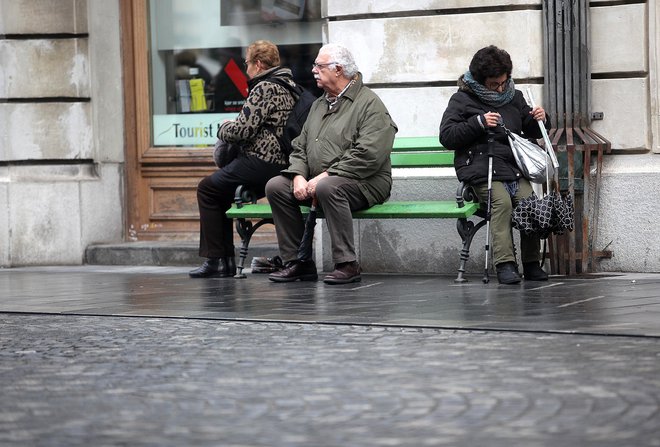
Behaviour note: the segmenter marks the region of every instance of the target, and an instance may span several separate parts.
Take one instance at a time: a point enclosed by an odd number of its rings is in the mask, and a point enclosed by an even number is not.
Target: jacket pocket
[[[472,150],[468,150],[466,159],[464,163],[467,167],[468,166],[472,163],[473,159],[473,152]]]

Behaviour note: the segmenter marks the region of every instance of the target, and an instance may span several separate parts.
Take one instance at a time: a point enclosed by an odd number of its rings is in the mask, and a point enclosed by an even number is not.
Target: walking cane
[[[542,134],[543,139],[545,144],[546,157],[549,157],[553,167],[553,177],[556,182],[558,174],[559,163],[553,148],[552,142],[551,142],[544,124],[541,120],[537,121],[537,122]],[[531,91],[528,86],[527,92],[532,108],[535,108],[535,103],[534,98]],[[548,175],[546,175],[548,189],[549,191],[550,187]]]
[[[316,224],[317,210],[318,205],[316,197],[314,198],[311,205],[308,216],[305,222],[305,226],[304,231],[298,251],[298,260],[304,262],[312,260],[312,245],[314,234],[314,229]]]
[[[546,162],[549,166],[546,170],[546,190],[543,194],[543,198],[551,193],[550,170],[550,163],[553,168],[553,174],[552,175],[555,187],[559,187],[559,163],[553,148],[553,146],[544,124],[540,119],[537,122],[543,137],[546,156]],[[528,86],[526,90],[532,109],[536,106],[534,98],[531,90]],[[544,238],[541,265],[542,267],[545,263],[546,255],[546,246],[548,239],[547,237]]]
[[[492,202],[492,185],[493,163],[493,153],[492,148],[494,141],[494,132],[490,127],[487,129],[488,153],[488,181],[487,185],[488,189],[486,216],[486,242],[485,249],[486,255],[483,282],[485,284],[489,283],[489,274],[488,269],[490,245],[490,226]]]

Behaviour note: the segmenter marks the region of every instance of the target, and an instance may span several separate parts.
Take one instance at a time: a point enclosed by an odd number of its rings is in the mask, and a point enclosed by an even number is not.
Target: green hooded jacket
[[[390,156],[397,127],[385,106],[377,95],[362,83],[362,77],[359,73],[357,79],[340,98],[338,103],[330,110],[324,96],[314,101],[300,135],[292,141],[293,149],[289,159],[290,166],[281,173],[291,176],[301,175],[308,180],[326,171],[331,175],[336,175],[359,180],[360,189],[367,199],[370,206],[385,202],[390,196],[392,181]]]

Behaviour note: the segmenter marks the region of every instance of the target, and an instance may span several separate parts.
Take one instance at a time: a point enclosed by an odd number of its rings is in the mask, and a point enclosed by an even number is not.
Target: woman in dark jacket
[[[218,131],[218,138],[227,142],[240,145],[241,150],[237,158],[204,179],[198,184],[197,195],[200,217],[200,256],[207,258],[201,267],[189,272],[189,276],[195,278],[216,276],[225,277],[233,276],[236,272],[233,236],[233,222],[225,214],[232,204],[237,186],[243,184],[251,186],[260,198],[265,196],[265,183],[288,165],[288,161],[281,149],[276,136],[282,136],[286,121],[296,101],[287,88],[273,81],[275,77],[294,85],[290,69],[280,67],[280,58],[277,46],[267,41],[256,41],[248,47],[245,61],[248,78],[248,97],[237,119],[223,123]]]
[[[550,126],[542,107],[529,108],[520,90],[516,90],[511,76],[512,68],[511,58],[507,52],[494,46],[488,46],[480,50],[474,55],[467,72],[460,77],[458,83],[459,89],[451,98],[442,118],[440,129],[440,142],[447,148],[455,151],[455,167],[458,179],[474,187],[482,203],[486,201],[488,190],[488,130],[494,132],[493,157],[491,230],[493,255],[499,282],[505,284],[518,284],[521,279],[516,262],[511,230],[511,213],[518,201],[531,195],[533,191],[528,180],[523,177],[517,165],[503,128],[497,124],[502,123],[511,131],[527,138],[541,138],[541,132],[536,120],[541,120]],[[525,280],[546,281],[548,277],[540,265],[540,241],[538,237],[521,235],[521,257]]]

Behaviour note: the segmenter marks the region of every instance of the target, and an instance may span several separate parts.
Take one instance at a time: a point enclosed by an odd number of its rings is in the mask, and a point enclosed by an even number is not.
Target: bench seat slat
[[[392,167],[396,168],[415,167],[454,167],[454,152],[448,151],[436,151],[434,152],[404,152],[402,153],[392,152],[390,157],[391,159]]]
[[[445,150],[440,143],[438,136],[430,136],[426,137],[396,137],[393,144],[393,151],[396,152],[414,151],[437,150]]]
[[[455,201],[392,201],[382,204],[373,206],[370,208],[352,213],[355,218],[452,218],[469,217],[475,213],[479,208],[478,204],[470,203],[465,204],[462,208],[458,208]]]
[[[464,207],[459,208],[455,201],[391,201],[379,205],[375,205],[371,208],[359,211],[353,213],[353,217],[358,219],[365,218],[465,218],[472,216],[478,210],[479,206],[474,203],[466,203]],[[272,218],[271,206],[267,204],[245,204],[242,208],[238,208],[234,205],[227,212],[227,217],[234,218],[263,219]],[[309,207],[300,207],[304,214],[308,213]]]
[[[231,208],[226,212],[226,216],[229,218],[263,219],[272,218],[272,213],[270,205],[266,203],[259,203],[255,204],[249,203],[251,204],[245,204],[239,209],[234,203]],[[300,207],[306,215],[309,209],[308,207]]]

